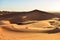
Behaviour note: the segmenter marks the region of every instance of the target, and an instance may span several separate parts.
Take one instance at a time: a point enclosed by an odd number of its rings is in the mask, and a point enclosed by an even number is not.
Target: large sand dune
[[[59,18],[60,18],[60,14],[59,15],[56,14],[56,15],[55,14],[49,13],[48,12],[40,11],[38,10],[29,11],[29,12],[4,12],[2,11],[2,12],[0,12],[0,14],[2,14],[2,15],[0,15],[0,40],[60,40],[60,21],[58,21],[58,19],[60,20]],[[25,21],[37,21],[37,22],[33,22],[33,23],[24,23],[23,25],[13,24],[12,23],[25,22]],[[52,30],[48,32],[40,32],[41,30],[44,30],[45,31],[45,30]],[[33,32],[26,32],[26,31],[29,31],[29,30]],[[57,28],[59,28],[58,30],[56,30]],[[9,20],[9,21],[6,21],[6,20]],[[58,18],[57,20],[56,18]],[[55,17],[57,17],[55,18]],[[51,33],[51,32],[53,32]],[[7,15],[8,15],[8,16]],[[50,19],[51,19],[51,20]],[[53,19],[53,20],[52,19]],[[11,22],[11,23],[10,22]],[[56,29],[55,28],[56,28]],[[54,29],[54,30],[53,29]],[[38,32],[39,31],[39,32]]]
[[[49,33],[37,33],[37,32],[16,32],[19,31],[17,29],[19,29],[19,26],[20,28],[25,28],[25,27],[28,27],[31,28],[31,27],[38,27],[38,28],[41,28],[42,27],[42,28],[49,27],[49,26],[52,26],[47,22],[52,20],[49,20],[47,21],[46,19],[45,21],[40,21],[36,23],[28,24],[27,25],[17,25],[17,24],[11,24],[8,21],[6,22],[5,21],[2,21],[4,24],[0,26],[0,40],[60,40],[60,32],[56,33],[49,34]],[[17,31],[12,31],[11,29],[13,29],[13,30],[17,30]],[[3,28],[3,27],[6,27],[6,28]],[[45,24],[43,25],[43,24]],[[8,24],[7,23],[8,23]],[[41,25],[40,25],[41,24]],[[7,28],[7,29],[6,28]],[[9,30],[10,29],[10,30]]]

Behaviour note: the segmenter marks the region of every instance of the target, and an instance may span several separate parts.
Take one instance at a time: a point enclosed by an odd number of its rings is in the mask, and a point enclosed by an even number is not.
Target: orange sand
[[[16,32],[10,31],[0,28],[0,40],[60,40],[60,33],[51,34],[45,33],[30,33],[20,32]]]

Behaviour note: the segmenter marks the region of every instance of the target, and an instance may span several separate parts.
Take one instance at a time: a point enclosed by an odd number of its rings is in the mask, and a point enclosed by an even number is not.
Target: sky
[[[0,11],[30,11],[36,9],[46,11],[60,11],[60,0],[0,0]]]

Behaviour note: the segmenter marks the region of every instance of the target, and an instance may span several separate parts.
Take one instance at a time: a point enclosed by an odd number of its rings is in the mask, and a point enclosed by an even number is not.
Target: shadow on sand
[[[59,33],[60,31],[60,29],[58,28],[56,28],[50,31],[46,31],[45,33],[51,34],[55,33]]]

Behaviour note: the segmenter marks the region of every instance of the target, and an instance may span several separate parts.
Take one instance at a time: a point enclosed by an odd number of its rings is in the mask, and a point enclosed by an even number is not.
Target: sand
[[[0,40],[60,40],[60,32],[59,33],[51,33],[50,35],[49,33],[15,32],[15,31],[10,31],[2,28],[2,27],[0,27]],[[31,25],[27,25],[27,26],[31,26],[31,27],[34,26],[35,27],[36,26],[40,27],[40,24],[42,22],[34,23],[34,25],[32,24]],[[46,22],[46,24],[45,21],[41,24],[41,26],[43,26],[44,28],[45,24],[47,25],[47,24],[50,24]],[[24,27],[25,27],[25,24]],[[14,25],[16,25],[14,24]],[[43,24],[44,24],[44,25]],[[10,26],[10,25],[9,26]],[[49,26],[49,25],[48,25]],[[23,26],[22,26],[23,27]]]
[[[60,33],[54,33],[50,34],[46,33],[30,33],[26,32],[28,33],[24,32],[16,32],[7,30],[0,28],[0,40],[60,40]]]

